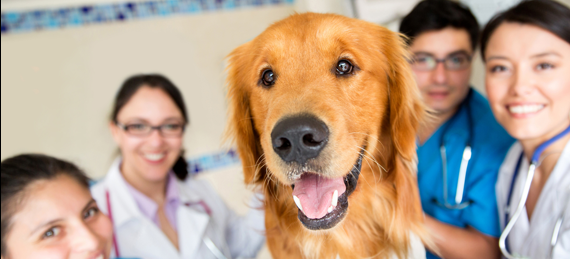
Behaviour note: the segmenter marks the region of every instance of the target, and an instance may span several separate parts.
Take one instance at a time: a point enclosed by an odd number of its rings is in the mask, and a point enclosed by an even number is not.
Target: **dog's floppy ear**
[[[410,54],[402,37],[382,27],[380,47],[386,63],[384,69],[387,75],[389,108],[389,137],[392,144],[391,173],[388,177],[393,182],[397,196],[396,201],[396,216],[391,224],[397,229],[411,228],[414,233],[420,237],[426,246],[435,249],[430,237],[423,225],[422,211],[416,177],[417,168],[416,141],[417,131],[423,121],[427,116],[427,110],[421,99],[420,93],[415,81],[409,62]],[[393,232],[393,236],[407,235],[407,233]]]
[[[251,68],[251,55],[248,56],[250,43],[246,43],[230,53],[227,58],[229,63],[226,69],[228,74],[227,81],[227,93],[229,104],[229,114],[228,123],[226,129],[226,138],[237,145],[237,150],[242,163],[244,174],[244,180],[246,184],[251,184],[261,180],[259,174],[255,174],[261,169],[256,164],[262,153],[258,135],[254,128],[250,107],[250,100],[249,93],[247,89],[248,79],[249,72],[246,68]]]
[[[391,33],[389,37],[385,38],[388,42],[384,53],[389,64],[389,68],[387,72],[389,88],[389,98],[391,137],[396,151],[404,160],[411,161],[415,160],[416,156],[416,136],[419,126],[427,116],[427,110],[421,99],[420,93],[411,70],[409,61],[411,56],[402,37],[395,33]]]

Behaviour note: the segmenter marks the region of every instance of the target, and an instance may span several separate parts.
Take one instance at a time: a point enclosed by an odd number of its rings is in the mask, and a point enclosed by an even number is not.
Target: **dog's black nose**
[[[295,161],[303,165],[309,159],[317,157],[321,151],[327,144],[329,135],[329,130],[324,122],[312,115],[299,115],[301,116],[290,117],[278,122],[271,134],[273,149],[284,161],[288,162]]]

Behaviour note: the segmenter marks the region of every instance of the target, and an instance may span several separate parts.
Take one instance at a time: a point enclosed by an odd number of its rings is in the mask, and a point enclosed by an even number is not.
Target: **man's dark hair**
[[[475,17],[472,13],[469,8],[458,2],[447,0],[425,0],[416,5],[412,11],[408,15],[404,17],[400,25],[399,31],[409,37],[408,44],[411,45],[415,37],[425,32],[440,30],[450,26],[456,29],[465,29],[470,36],[472,50],[475,51],[478,42],[479,34],[479,25]]]
[[[481,41],[481,54],[484,61],[485,61],[485,53],[488,42],[496,29],[502,24],[507,22],[523,24],[536,26],[553,34],[570,44],[570,9],[564,5],[555,1],[549,0],[533,0],[531,1],[523,1],[517,5],[493,17],[485,27],[482,34]]]

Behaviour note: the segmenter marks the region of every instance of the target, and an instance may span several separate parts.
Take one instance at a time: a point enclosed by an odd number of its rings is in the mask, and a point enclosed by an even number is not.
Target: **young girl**
[[[1,259],[22,258],[60,259],[65,258],[108,259],[111,249],[112,226],[109,218],[100,212],[95,201],[89,191],[88,179],[82,171],[72,164],[55,158],[42,155],[22,155],[4,160],[1,165]]]
[[[189,120],[182,96],[178,89],[165,77],[157,75],[141,75],[128,78],[117,94],[111,118],[110,127],[114,139],[120,148],[121,156],[112,165],[106,177],[92,188],[93,196],[111,219],[116,233],[113,239],[113,255],[119,257],[131,257],[149,259],[174,258],[221,258],[254,257],[264,242],[264,211],[259,209],[262,205],[259,198],[246,217],[239,217],[228,208],[207,182],[197,180],[188,175],[186,162],[182,156],[182,138]]]
[[[525,1],[492,19],[484,30],[482,37],[482,52],[486,65],[486,87],[490,103],[496,118],[509,133],[518,140],[511,148],[501,167],[496,188],[501,224],[504,229],[499,242],[503,254],[508,258],[570,258],[570,74],[570,9],[554,1]]]

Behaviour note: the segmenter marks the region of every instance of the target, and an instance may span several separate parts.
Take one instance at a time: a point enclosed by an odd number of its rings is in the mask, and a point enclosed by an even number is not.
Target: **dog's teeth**
[[[295,202],[295,203],[300,210],[303,211],[303,209],[300,201],[298,197],[294,195],[293,194],[293,198]]]
[[[338,202],[338,192],[339,191],[335,190],[332,197],[332,206],[336,207]]]
[[[333,209],[333,206],[330,206],[327,211],[329,213],[331,213]]]

